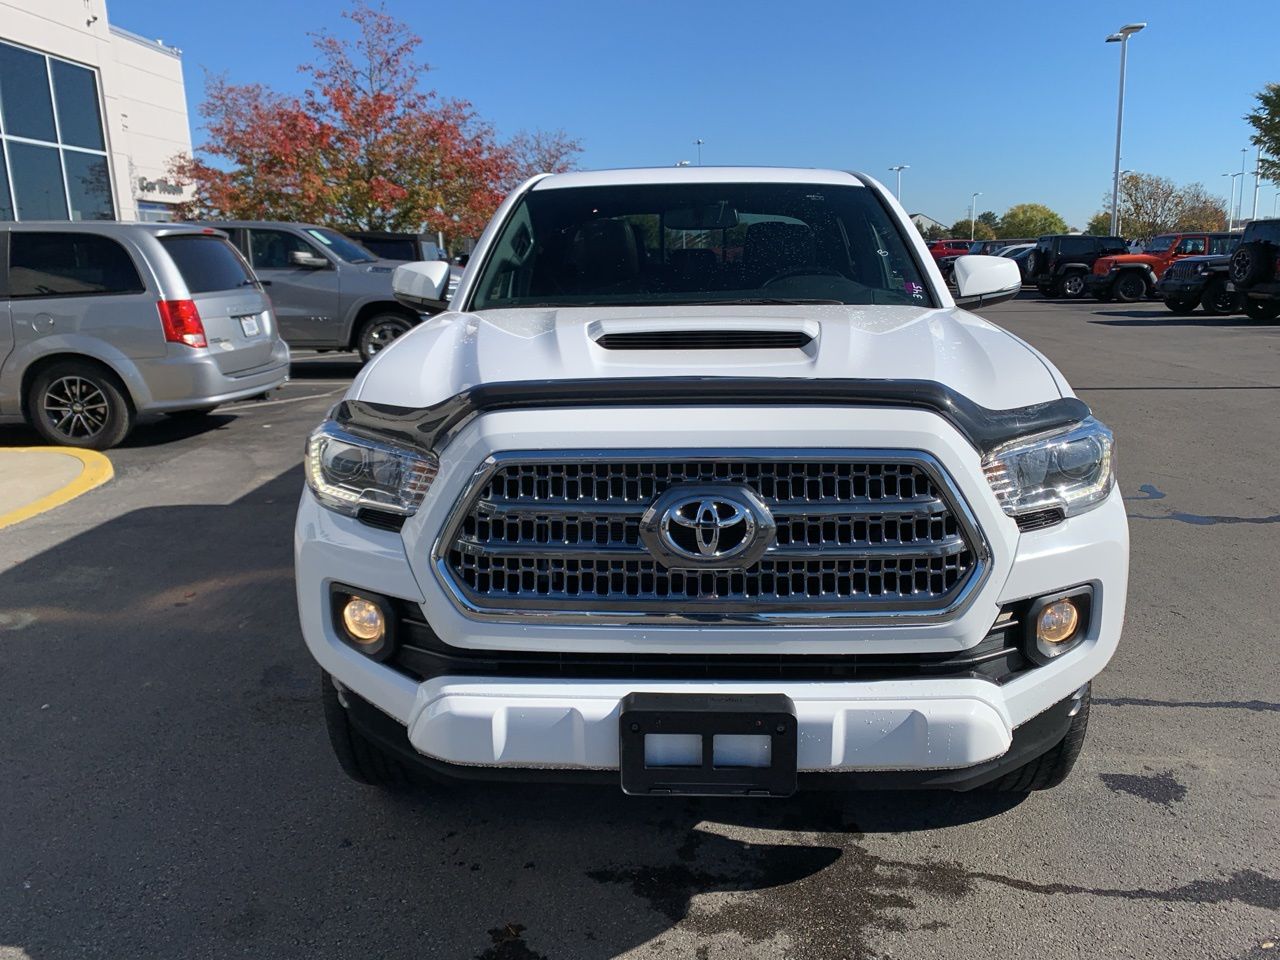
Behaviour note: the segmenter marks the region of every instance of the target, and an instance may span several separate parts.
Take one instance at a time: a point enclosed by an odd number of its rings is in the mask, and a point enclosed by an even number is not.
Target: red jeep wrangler
[[[974,241],[957,239],[935,240],[928,243],[928,249],[933,258],[937,261],[944,257],[954,257],[967,254]]]
[[[1157,282],[1170,264],[1184,257],[1202,255],[1221,255],[1229,253],[1237,237],[1228,233],[1185,232],[1159,235],[1151,240],[1140,254],[1125,254],[1100,257],[1094,263],[1087,287],[1090,295],[1101,301],[1134,302],[1154,294]]]

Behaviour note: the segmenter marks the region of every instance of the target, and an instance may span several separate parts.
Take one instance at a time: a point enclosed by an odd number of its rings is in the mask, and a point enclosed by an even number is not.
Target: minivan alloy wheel
[[[101,432],[107,423],[110,411],[110,404],[101,389],[91,381],[78,376],[64,376],[51,383],[44,393],[43,406],[45,415],[54,430],[72,439],[89,439]]]

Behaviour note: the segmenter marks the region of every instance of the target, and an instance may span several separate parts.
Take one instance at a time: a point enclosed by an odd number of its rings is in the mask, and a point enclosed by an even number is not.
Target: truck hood
[[[523,309],[441,314],[415,328],[376,356],[353,383],[347,398],[402,407],[428,407],[485,382],[710,376],[775,378],[927,380],[942,383],[986,408],[1005,409],[1054,400],[1070,393],[1060,375],[1040,354],[1005,330],[960,309],[836,305],[830,306]],[[604,334],[691,331],[803,332],[813,339],[807,346],[761,349],[606,349],[595,342]]]
[[[1095,262],[1093,268],[1093,273],[1100,275],[1108,273],[1114,267],[1129,265],[1144,265],[1157,270],[1164,261],[1154,255],[1142,254],[1117,254],[1098,258]]]

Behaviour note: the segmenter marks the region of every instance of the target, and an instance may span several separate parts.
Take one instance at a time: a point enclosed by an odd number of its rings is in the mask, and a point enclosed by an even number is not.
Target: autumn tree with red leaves
[[[534,172],[571,170],[582,146],[562,131],[521,133],[504,143],[465,100],[449,99],[419,87],[419,78],[428,68],[415,59],[422,39],[385,11],[362,2],[342,15],[356,27],[353,40],[323,32],[314,35],[317,62],[299,68],[312,82],[301,97],[288,97],[256,84],[236,85],[221,77],[211,77],[200,112],[210,135],[200,158],[180,156],[172,162],[173,174],[193,186],[193,199],[183,206],[183,216],[306,221],[348,228],[442,232],[452,239],[478,235],[508,189]]]

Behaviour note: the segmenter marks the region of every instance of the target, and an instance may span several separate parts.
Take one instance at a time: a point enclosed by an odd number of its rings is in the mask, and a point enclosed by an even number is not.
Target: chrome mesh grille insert
[[[700,617],[767,615],[772,622],[821,616],[930,614],[953,608],[979,570],[984,546],[940,466],[923,453],[773,452],[756,456],[733,451],[712,456],[677,453],[661,456],[595,455],[578,452],[499,455],[463,496],[437,548],[437,562],[446,584],[473,614],[507,616],[560,614],[570,618],[636,614]],[[762,558],[744,569],[669,569],[649,553],[639,529],[647,506],[673,486],[687,482],[735,484],[755,491],[774,517],[777,538]]]

